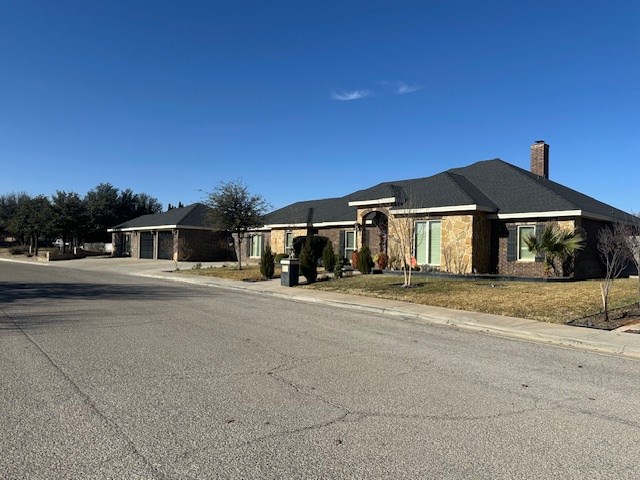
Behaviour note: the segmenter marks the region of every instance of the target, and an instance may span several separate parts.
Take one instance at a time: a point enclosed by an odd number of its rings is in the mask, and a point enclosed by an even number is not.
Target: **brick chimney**
[[[549,145],[542,140],[539,140],[531,145],[531,172],[534,174],[547,179],[549,178]]]

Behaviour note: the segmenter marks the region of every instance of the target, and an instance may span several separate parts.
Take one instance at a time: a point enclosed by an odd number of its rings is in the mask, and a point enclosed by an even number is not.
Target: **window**
[[[356,250],[356,231],[345,231],[344,246],[344,258],[350,260],[352,256],[352,252]]]
[[[417,263],[422,265],[426,264],[431,265],[440,265],[441,261],[441,221],[419,221],[415,223],[414,251]]]
[[[286,232],[285,235],[285,252],[288,253],[292,250],[293,246],[293,233],[291,232]]]
[[[518,226],[518,260],[525,261],[535,261],[535,254],[530,251],[524,239],[535,234],[535,226]]]
[[[251,235],[250,256],[253,257],[259,257],[262,255],[263,247],[263,235]]]

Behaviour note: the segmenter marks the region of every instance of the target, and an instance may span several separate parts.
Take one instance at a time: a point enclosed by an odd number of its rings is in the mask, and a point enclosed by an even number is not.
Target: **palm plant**
[[[552,270],[557,274],[555,263],[556,260],[563,264],[568,258],[584,248],[585,239],[581,232],[575,230],[571,231],[550,224],[545,226],[540,235],[529,235],[523,239],[529,250],[537,256],[543,256],[545,276],[548,276]]]

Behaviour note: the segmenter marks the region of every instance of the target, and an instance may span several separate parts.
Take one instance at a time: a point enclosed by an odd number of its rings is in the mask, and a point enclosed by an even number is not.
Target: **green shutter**
[[[429,224],[429,259],[428,263],[431,265],[440,265],[441,257],[441,221],[430,221]]]

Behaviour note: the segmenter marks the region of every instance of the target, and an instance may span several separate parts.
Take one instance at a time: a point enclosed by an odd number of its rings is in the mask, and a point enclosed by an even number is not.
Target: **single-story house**
[[[112,235],[113,249],[113,256],[129,256],[142,259],[173,259],[176,254],[179,260],[198,261],[217,261],[236,260],[231,237],[227,232],[218,231],[212,227],[209,217],[209,207],[199,203],[194,204],[180,208],[175,208],[163,213],[143,215],[108,229]]]
[[[432,176],[384,183],[342,197],[295,203],[270,213],[264,227],[251,232],[245,240],[248,256],[257,258],[268,241],[275,253],[288,251],[294,237],[313,233],[328,237],[340,256],[350,260],[352,251],[367,243],[373,254],[384,251],[392,261],[398,261],[398,237],[408,235],[412,244],[412,256],[423,268],[462,274],[474,273],[516,276],[544,276],[543,260],[530,253],[523,239],[551,223],[567,230],[580,229],[586,237],[585,248],[576,255],[572,264],[557,266],[561,275],[587,278],[601,276],[602,265],[597,248],[597,233],[602,227],[618,222],[637,225],[638,219],[632,215],[549,179],[549,144],[538,140],[531,147],[531,170],[528,171],[499,159],[481,161],[462,168],[454,168]]]

